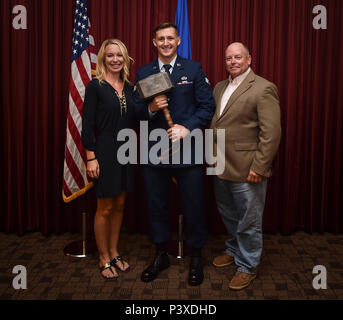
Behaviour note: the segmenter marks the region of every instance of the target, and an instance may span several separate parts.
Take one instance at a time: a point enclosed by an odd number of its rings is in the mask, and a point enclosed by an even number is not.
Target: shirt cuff
[[[152,112],[150,111],[150,107],[148,104],[148,113],[150,118],[152,118],[157,112],[158,111]]]

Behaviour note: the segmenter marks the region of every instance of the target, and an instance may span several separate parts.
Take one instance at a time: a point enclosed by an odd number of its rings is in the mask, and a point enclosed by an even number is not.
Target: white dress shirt
[[[174,59],[169,63],[171,66],[170,70],[169,68],[169,73],[171,74],[173,70],[177,57],[177,54]],[[158,57],[158,62],[160,71],[162,72],[166,72],[165,68],[164,70],[164,65]]]
[[[219,117],[221,115],[225,108],[231,96],[234,92],[244,80],[247,76],[251,70],[250,66],[247,71],[233,79],[229,75],[229,83],[224,92],[221,101]]]

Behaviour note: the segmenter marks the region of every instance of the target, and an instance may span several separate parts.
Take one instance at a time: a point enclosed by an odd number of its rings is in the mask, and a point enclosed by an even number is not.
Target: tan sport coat
[[[225,171],[217,176],[221,179],[242,182],[246,181],[250,169],[266,178],[272,176],[272,162],[278,148],[281,136],[280,111],[277,89],[275,85],[251,71],[231,96],[222,114],[219,116],[221,101],[222,96],[229,82],[228,79],[217,83],[214,90],[214,97],[217,105],[215,114],[211,123],[211,128],[215,130],[214,135],[214,151],[217,151],[217,129],[225,129],[225,151],[220,152],[225,156]]]

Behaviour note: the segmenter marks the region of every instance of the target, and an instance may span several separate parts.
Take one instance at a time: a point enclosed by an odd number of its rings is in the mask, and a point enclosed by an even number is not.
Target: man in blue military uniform
[[[161,23],[155,28],[153,42],[158,52],[158,59],[140,68],[137,72],[135,83],[155,73],[162,72],[169,72],[174,86],[173,91],[165,95],[160,95],[149,101],[142,100],[135,89],[134,96],[137,114],[141,120],[147,120],[149,124],[149,132],[155,129],[163,129],[167,130],[169,137],[173,142],[184,139],[193,129],[201,129],[207,126],[212,118],[215,111],[215,104],[212,94],[212,89],[201,67],[200,63],[185,59],[177,55],[177,48],[180,43],[177,27],[171,23]],[[147,282],[154,280],[161,271],[169,267],[169,260],[167,250],[167,245],[171,235],[169,225],[169,218],[168,207],[170,192],[170,187],[172,176],[176,179],[178,184],[184,215],[186,242],[192,249],[188,281],[190,285],[200,285],[203,280],[203,270],[201,260],[201,249],[207,242],[208,235],[205,218],[203,188],[203,166],[195,164],[195,146],[193,142],[190,149],[191,157],[190,163],[183,162],[181,146],[181,161],[176,164],[170,159],[169,163],[154,164],[150,162],[142,167],[147,197],[149,224],[149,238],[156,246],[156,254],[154,260],[142,273],[141,280]],[[165,106],[169,109],[174,125],[168,129],[168,124],[163,113]],[[149,142],[149,151],[152,146],[155,142]]]

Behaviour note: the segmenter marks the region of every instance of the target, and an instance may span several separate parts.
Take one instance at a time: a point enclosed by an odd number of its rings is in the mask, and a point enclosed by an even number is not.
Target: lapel
[[[228,111],[235,101],[244,93],[250,88],[255,80],[255,75],[252,69],[244,80],[234,92],[231,96],[226,105],[221,115],[219,116],[218,114],[218,119],[222,118]],[[224,87],[221,93],[220,100],[218,101],[221,101],[222,96],[227,86],[228,82],[228,80],[227,79],[227,83]]]
[[[220,106],[221,100],[224,93],[229,83],[229,80],[228,79],[224,81],[222,86],[221,87],[221,88],[218,93],[219,95],[218,100],[217,98],[218,103],[219,101],[216,113],[217,120],[219,118]]]
[[[183,71],[184,69],[183,62],[179,55],[178,55],[174,65],[173,70],[171,74],[171,77],[173,81],[174,86],[176,84],[178,79],[183,75],[184,71]]]
[[[151,74],[155,74],[160,72],[158,61],[157,59],[153,62],[152,67]]]

